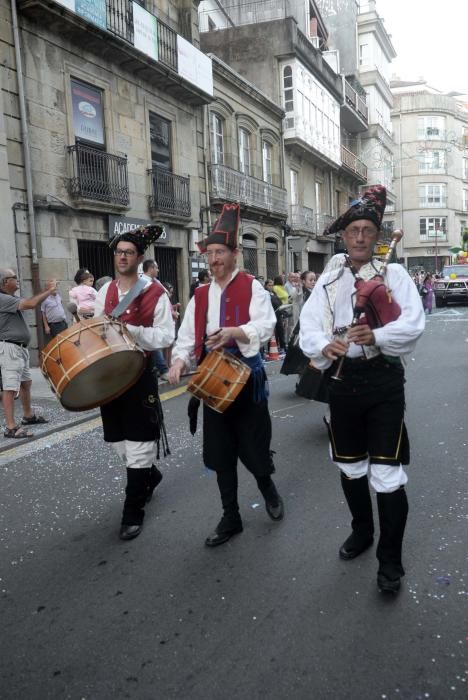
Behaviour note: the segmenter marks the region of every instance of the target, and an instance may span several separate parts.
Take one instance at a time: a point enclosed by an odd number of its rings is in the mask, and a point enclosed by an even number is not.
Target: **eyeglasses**
[[[212,251],[207,251],[204,255],[209,259],[217,259],[225,257],[230,251],[226,250],[216,250]]]
[[[114,256],[119,257],[126,257],[124,258],[132,257],[137,255],[136,251],[129,250],[115,249],[114,252]]]
[[[344,234],[352,238],[357,238],[360,234],[365,238],[370,239],[374,237],[377,233],[376,229],[371,227],[365,227],[361,228],[357,227],[354,227],[345,229]]]

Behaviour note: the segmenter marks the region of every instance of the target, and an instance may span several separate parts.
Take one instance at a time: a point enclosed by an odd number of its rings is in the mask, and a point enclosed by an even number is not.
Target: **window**
[[[468,158],[463,158],[463,179],[468,179]]]
[[[250,175],[250,135],[248,131],[240,127],[239,132],[239,168],[240,172],[246,175]]]
[[[468,190],[463,190],[463,211],[468,211]]]
[[[157,167],[172,171],[171,144],[171,123],[158,115],[150,112],[149,118],[151,146],[152,168]]]
[[[263,172],[263,178],[266,183],[272,184],[272,145],[264,140],[262,143],[262,150]]]
[[[427,140],[442,140],[445,135],[445,117],[439,116],[426,116],[422,117],[418,117],[418,139]]]
[[[258,276],[258,267],[257,244],[256,238],[252,235],[244,234],[242,238],[243,255],[244,267],[246,271],[255,276]]]
[[[298,173],[294,170],[290,170],[290,185],[291,193],[290,191],[291,204],[294,205],[298,204]]]
[[[267,278],[272,279],[279,274],[278,257],[278,244],[276,240],[272,238],[268,238],[265,240],[266,260],[266,270]]]
[[[364,43],[359,45],[359,62],[360,66],[365,66],[369,65],[370,59],[370,45],[366,43]]]
[[[76,142],[81,142],[95,147],[104,149],[105,147],[103,90],[87,84],[72,78],[71,83],[72,106],[73,112],[73,125]]]
[[[321,214],[322,210],[322,206],[321,202],[322,198],[322,184],[319,182],[315,182],[315,190],[316,212],[318,217]]]
[[[294,111],[294,100],[293,81],[292,70],[291,66],[286,66],[283,71],[283,88],[284,104],[284,108],[286,112],[290,112]]]
[[[426,183],[419,186],[419,195],[420,201],[419,203],[420,207],[445,207],[447,204],[447,185],[443,183],[431,184]]]
[[[218,115],[214,113],[211,113],[210,118],[210,127],[211,149],[211,160],[213,164],[224,164],[224,126],[223,119]]]
[[[213,31],[217,29],[217,27],[215,23],[209,15],[208,20],[208,31]]]
[[[446,174],[446,150],[426,150],[418,157],[419,163],[419,173],[434,174]]]
[[[426,240],[429,238],[436,238],[446,240],[446,217],[425,217],[420,219],[420,240]]]

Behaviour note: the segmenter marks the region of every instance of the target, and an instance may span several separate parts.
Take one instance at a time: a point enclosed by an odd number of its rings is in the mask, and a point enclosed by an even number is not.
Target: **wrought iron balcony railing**
[[[341,149],[341,159],[343,164],[366,181],[367,181],[367,167],[357,156],[344,146],[342,144]]]
[[[290,205],[290,226],[293,231],[297,231],[314,232],[315,224],[314,213],[311,208],[298,204]]]
[[[191,219],[191,213],[190,184],[190,179],[173,173],[163,168],[158,167],[154,167],[149,173],[152,181],[152,194],[150,197],[150,208],[156,212],[182,218]]]
[[[288,211],[286,190],[259,179],[244,174],[224,165],[211,164],[209,169],[211,174],[211,194],[215,198],[238,202],[244,205],[287,216]]]
[[[368,108],[366,103],[348,81],[344,78],[345,96],[346,102],[354,108],[367,123],[368,120]]]
[[[177,34],[176,32],[159,20],[158,21],[158,29],[157,33],[158,49],[158,61],[177,72],[178,68]]]
[[[106,0],[106,16],[107,30],[133,44],[134,33],[133,24],[133,6],[131,0]]]
[[[326,228],[328,226],[335,220],[334,216],[327,214],[316,214],[316,232],[318,237],[323,236]],[[334,234],[330,234],[333,236],[334,238]]]
[[[127,157],[118,156],[80,143],[67,147],[71,162],[70,192],[72,197],[99,201],[121,206],[127,206],[129,202],[128,170]]]

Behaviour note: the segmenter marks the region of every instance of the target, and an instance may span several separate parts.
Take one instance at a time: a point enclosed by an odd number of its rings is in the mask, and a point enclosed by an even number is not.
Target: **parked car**
[[[464,302],[468,303],[468,264],[454,264],[444,266],[442,273],[442,278],[434,280],[433,286],[435,298],[435,304],[437,308],[446,306],[448,302]]]

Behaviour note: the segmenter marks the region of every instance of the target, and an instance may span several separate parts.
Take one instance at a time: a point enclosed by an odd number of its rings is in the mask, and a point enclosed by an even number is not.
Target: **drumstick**
[[[76,322],[80,322],[80,319],[77,313],[77,307],[76,303],[72,302],[68,302],[66,306],[67,310],[71,313]]]

